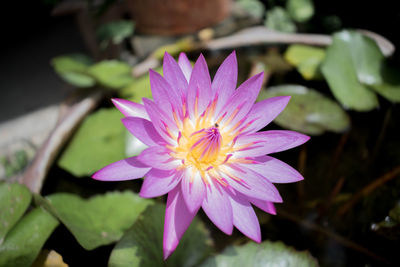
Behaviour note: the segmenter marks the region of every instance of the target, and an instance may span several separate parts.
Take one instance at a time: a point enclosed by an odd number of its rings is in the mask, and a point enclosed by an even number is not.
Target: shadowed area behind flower
[[[163,63],[163,76],[151,70],[150,78],[153,100],[143,99],[144,105],[121,99],[112,99],[115,105],[126,117],[121,120],[126,128],[148,147],[138,156],[116,162],[105,167],[93,175],[94,179],[105,181],[119,181],[145,177],[139,196],[147,198],[168,194],[165,218],[163,247],[165,260],[174,251],[187,228],[201,207],[213,223],[223,232],[230,235],[234,226],[245,235],[257,242],[261,242],[260,227],[252,205],[256,206],[266,212],[275,214],[274,203],[283,201],[273,183],[285,183],[294,182],[304,179],[297,171],[285,163],[268,155],[298,146],[307,141],[309,137],[293,131],[280,130],[257,132],[271,122],[286,106],[290,97],[280,96],[267,99],[254,104],[262,85],[263,73],[258,74],[248,79],[236,89],[237,77],[237,63],[235,51],[222,63],[212,81],[204,58],[201,54],[193,68],[184,53],[180,54],[178,63],[166,52]]]

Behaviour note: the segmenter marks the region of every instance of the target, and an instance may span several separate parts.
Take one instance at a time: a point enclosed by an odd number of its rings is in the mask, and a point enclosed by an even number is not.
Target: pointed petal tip
[[[312,138],[311,137],[307,135],[303,135],[303,139],[304,137],[303,142],[304,140],[303,144],[304,143],[308,141]]]
[[[106,175],[105,177],[103,169],[101,169],[99,170],[93,174],[92,174],[91,178],[98,181],[104,181],[102,182],[106,181],[104,182],[113,181],[111,180],[106,178]]]
[[[261,232],[260,227],[258,227],[258,231],[257,231],[254,233],[242,233],[246,236],[252,240],[257,243],[261,243],[262,240],[261,236]]]
[[[261,243],[261,236],[259,236],[255,238],[250,238],[257,243]]]
[[[253,76],[255,80],[256,79],[260,79],[261,77],[261,80],[264,76],[264,72],[261,72]]]
[[[276,190],[276,194],[273,196],[275,197],[272,202],[275,203],[283,203],[283,199],[282,199],[281,195],[280,195],[278,190]]]
[[[91,178],[95,180],[102,180],[100,179],[99,178],[98,171],[96,172],[95,173],[91,175]]]
[[[164,58],[167,57],[172,57],[166,50],[164,53]],[[182,52],[181,51],[181,53],[182,53]]]
[[[109,179],[105,179],[105,174],[104,176],[105,170],[106,167],[105,167],[101,169],[92,174],[91,178],[95,180],[102,181],[110,181]]]
[[[164,261],[168,259],[169,257],[173,252],[173,250],[165,249],[163,249],[163,259]]]
[[[290,100],[292,96],[288,95],[289,96],[277,96],[276,98],[287,102],[287,104]]]
[[[228,56],[227,58],[234,59],[232,60],[237,61],[236,51],[234,49]]]
[[[304,178],[301,174],[297,176],[297,180],[293,182],[298,182],[304,180]]]
[[[159,75],[159,73],[158,73],[154,70],[150,68],[149,71],[149,78],[151,79],[153,77],[157,75]]]
[[[119,106],[123,105],[123,102],[126,101],[127,101],[127,100],[119,98],[111,98],[111,101],[115,107],[119,108]]]
[[[233,226],[232,228],[223,230],[221,229],[225,234],[230,236],[231,234],[232,236],[233,230]]]
[[[206,67],[207,69],[207,73],[208,71],[208,66],[205,58],[203,54],[201,52],[200,54],[197,60],[196,60],[194,68],[195,68],[195,66],[200,64],[201,65],[203,66],[201,67]]]
[[[179,59],[187,59],[187,56],[184,52],[180,52],[179,57]]]

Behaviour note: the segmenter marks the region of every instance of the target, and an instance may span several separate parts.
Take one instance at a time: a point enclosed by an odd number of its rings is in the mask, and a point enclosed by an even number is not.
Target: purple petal
[[[142,142],[148,146],[156,146],[165,143],[165,142],[162,137],[158,134],[153,125],[151,122],[145,119],[134,117],[128,117],[121,119],[121,120],[124,125],[128,130],[131,133],[136,137]]]
[[[227,174],[226,180],[228,181],[230,186],[239,192],[247,196],[273,202],[282,202],[282,199],[278,191],[274,185],[270,181],[266,179],[256,172],[251,170],[250,168],[246,168],[237,164],[232,164],[228,167],[226,167],[227,171],[225,175]],[[243,181],[238,181],[235,179],[229,177],[229,175],[240,179]],[[250,163],[245,166],[251,165]]]
[[[125,159],[113,163],[101,169],[92,175],[92,178],[102,181],[121,181],[134,179],[141,178],[148,173],[151,168],[147,165],[144,164],[137,160],[137,157],[133,157]]]
[[[172,122],[174,121],[174,112],[177,116],[182,113],[182,102],[178,101],[182,99],[182,96],[178,94],[178,92],[172,88],[168,82],[158,73],[153,70],[149,70],[149,75],[152,93],[154,101],[157,105],[159,109],[163,111],[164,115]]]
[[[206,195],[202,204],[202,208],[210,219],[220,230],[229,235],[232,233],[233,227],[233,221],[232,208],[227,194],[224,189],[217,185],[211,185],[206,187]]]
[[[247,199],[239,194],[230,198],[230,202],[232,207],[233,217],[233,223],[236,228],[245,235],[250,238],[256,242],[261,243],[261,235],[260,226],[256,215],[251,205]]]
[[[175,250],[180,240],[184,233],[187,229],[194,217],[197,212],[190,212],[186,206],[185,202],[180,191],[180,187],[175,187],[168,195],[165,217],[164,229],[163,248],[164,260],[168,258],[171,253]]]
[[[170,156],[170,151],[166,148],[162,146],[154,146],[146,149],[142,151],[140,155],[137,156],[137,159],[144,164],[145,164],[154,168],[162,170],[170,170],[174,169],[181,164],[180,161],[177,160]]]
[[[178,64],[171,55],[169,55],[166,51],[164,55],[163,66],[163,72],[165,80],[170,84],[173,89],[177,91],[178,95],[182,97],[187,95],[186,94],[187,89],[188,85],[188,82],[185,77],[181,69]],[[175,99],[178,101],[181,99]]]
[[[204,183],[198,171],[194,177],[189,176],[192,172],[188,171],[183,178],[181,184],[181,190],[187,206],[189,210],[193,212],[194,211],[198,210],[202,203],[204,199],[206,190]]]
[[[113,103],[120,111],[122,113],[127,117],[137,117],[146,119],[150,119],[149,118],[145,109],[143,105],[130,101],[123,99],[115,98],[111,99]]]
[[[275,158],[268,156],[261,157],[257,157],[256,160],[260,163],[254,164],[244,164],[242,165],[258,173],[262,176],[266,178],[270,181],[274,183],[290,183],[300,181],[304,179],[300,173],[296,170],[287,164]]]
[[[234,50],[224,61],[218,69],[212,83],[212,89],[213,93],[218,95],[218,102],[216,108],[216,114],[224,106],[226,102],[233,94],[236,88],[238,71],[236,54]]]
[[[255,157],[278,152],[286,150],[300,145],[304,143],[309,140],[308,136],[293,131],[281,130],[275,130],[269,131],[260,132],[244,135],[239,136],[234,146],[239,149],[235,155],[238,157],[244,156],[245,157]],[[240,150],[241,146],[244,150]]]
[[[182,71],[188,83],[190,80],[190,79],[192,71],[192,66],[185,53],[180,53],[178,61],[178,64]]]
[[[155,169],[151,169],[147,174],[142,185],[139,195],[144,198],[149,198],[158,197],[167,193],[176,187],[181,180],[182,174],[174,171],[168,171]]]
[[[273,215],[276,215],[276,211],[275,207],[273,203],[268,201],[264,201],[259,199],[253,198],[249,198],[250,202],[260,209],[264,211]]]
[[[255,103],[247,115],[246,121],[242,124],[245,125],[249,124],[249,127],[244,132],[256,132],[262,129],[277,117],[284,109],[290,100],[290,96],[278,96],[263,100],[259,102]]]
[[[212,99],[211,85],[211,81],[207,65],[203,55],[200,55],[193,68],[192,74],[189,83],[188,87],[187,100],[189,114],[192,119],[197,116],[201,115],[208,105]]]
[[[144,98],[143,99],[144,105],[153,125],[155,129],[162,138],[167,142],[171,144],[175,144],[177,140],[173,138],[173,132],[168,132],[168,130],[166,127],[172,127],[168,129],[175,128],[174,127],[174,125],[157,106],[154,102],[148,99]]]
[[[246,116],[253,105],[256,99],[261,88],[263,77],[263,72],[250,78],[246,81],[240,85],[240,87],[236,90],[234,94],[227,102],[225,106],[221,111],[218,116],[224,116],[220,124],[228,123],[232,127]]]

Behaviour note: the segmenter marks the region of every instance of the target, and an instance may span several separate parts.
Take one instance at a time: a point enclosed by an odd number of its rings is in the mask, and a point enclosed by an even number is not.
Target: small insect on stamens
[[[220,126],[218,125],[220,124],[216,123],[215,122],[214,127],[218,128]]]

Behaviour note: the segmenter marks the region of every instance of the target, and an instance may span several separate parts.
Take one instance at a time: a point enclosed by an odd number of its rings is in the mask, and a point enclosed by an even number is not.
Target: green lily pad
[[[371,85],[371,88],[379,94],[381,95],[390,101],[395,102],[400,102],[400,85],[394,85],[386,83],[382,83],[382,84]]]
[[[4,242],[0,247],[0,266],[7,266],[20,267],[31,266],[31,265],[39,253],[43,245],[48,238],[59,223],[56,218],[55,218],[42,208],[38,207],[33,210],[23,217],[8,234]]]
[[[325,57],[325,49],[304,45],[291,45],[285,52],[284,56],[287,62],[296,67],[299,72],[303,77],[304,79],[309,80],[321,78],[322,76],[319,68],[321,64]]]
[[[82,123],[74,135],[58,161],[58,165],[76,176],[80,177],[90,175],[101,168],[116,161],[125,158],[125,141],[126,131],[120,120],[123,116],[116,108],[103,108],[88,116]]]
[[[325,59],[321,67],[322,72],[328,83],[332,92],[343,106],[359,111],[368,111],[378,106],[377,98],[374,92],[368,89],[367,85],[382,83],[380,71],[383,56],[374,41],[354,31],[343,31],[334,35],[332,44],[327,49]]]
[[[61,78],[65,81],[70,84],[81,88],[85,88],[94,86],[96,83],[96,81],[91,77],[85,74],[74,72],[68,72],[64,73],[61,73],[59,74]]]
[[[90,250],[118,241],[123,235],[126,230],[131,226],[146,207],[153,202],[150,200],[144,199],[130,192],[113,192],[87,199],[83,199],[76,195],[67,193],[57,193],[46,197],[50,210],[71,232],[84,249]]]
[[[132,267],[139,266],[194,266],[200,263],[211,251],[211,241],[208,232],[200,220],[195,218],[181,240],[175,252],[165,262],[163,259],[163,251],[162,247],[163,241],[163,232],[165,205],[159,204],[150,207],[140,215],[140,217],[131,228],[117,244],[111,254],[109,262],[109,267],[117,267],[128,266]]]
[[[102,25],[97,29],[96,34],[97,39],[100,41],[100,45],[105,48],[108,44],[110,41],[114,44],[120,44],[125,38],[129,37],[133,34],[134,28],[134,24],[132,21],[128,20],[118,20],[120,21],[115,21],[106,23]]]
[[[12,184],[8,183],[0,183],[0,245],[2,244],[6,235],[9,231],[14,225],[22,216],[28,207],[31,201],[31,194],[27,187],[23,185],[15,183]]]
[[[350,125],[350,120],[346,112],[336,103],[315,90],[298,85],[283,85],[281,86],[271,87],[266,90],[261,91],[258,100],[264,99],[277,96],[291,96],[291,99],[289,103],[282,113],[274,120],[275,123],[284,128],[294,130],[313,135],[320,135],[326,131],[341,132],[345,131]]]
[[[384,65],[381,72],[382,78],[382,83],[378,84],[374,84],[370,85],[370,89],[371,88],[376,92],[385,98],[392,102],[400,102],[400,70],[396,68],[394,68]]]
[[[96,82],[87,72],[88,71],[88,67],[92,64],[92,60],[88,57],[82,54],[73,54],[69,55],[59,56],[52,59],[51,63],[57,73],[62,79],[71,84],[75,86],[84,88],[94,86]]]
[[[286,8],[289,14],[294,21],[302,23],[308,21],[314,14],[314,8],[313,1],[311,0],[288,0],[286,3]]]
[[[318,266],[317,260],[311,256],[310,252],[299,252],[281,242],[264,241],[260,244],[252,243],[254,242],[248,243],[242,246],[231,246],[225,249],[221,254],[211,257],[204,262],[200,267],[218,267],[227,266],[231,267],[240,266],[264,267],[268,266],[297,267],[307,267]]]
[[[152,98],[151,88],[150,83],[149,75],[148,73],[136,79],[135,80],[135,81],[128,86],[124,88],[119,91],[119,96],[134,102],[140,103],[142,102],[142,98]],[[162,67],[159,67],[154,70],[160,74],[162,74]]]
[[[132,68],[129,64],[116,60],[105,60],[93,65],[88,69],[88,73],[94,77],[100,84],[106,87],[113,89],[119,89],[124,87],[128,85],[133,82]]]
[[[273,30],[292,33],[296,31],[296,26],[285,9],[281,7],[277,6],[268,11],[267,11],[266,15],[265,26]]]

